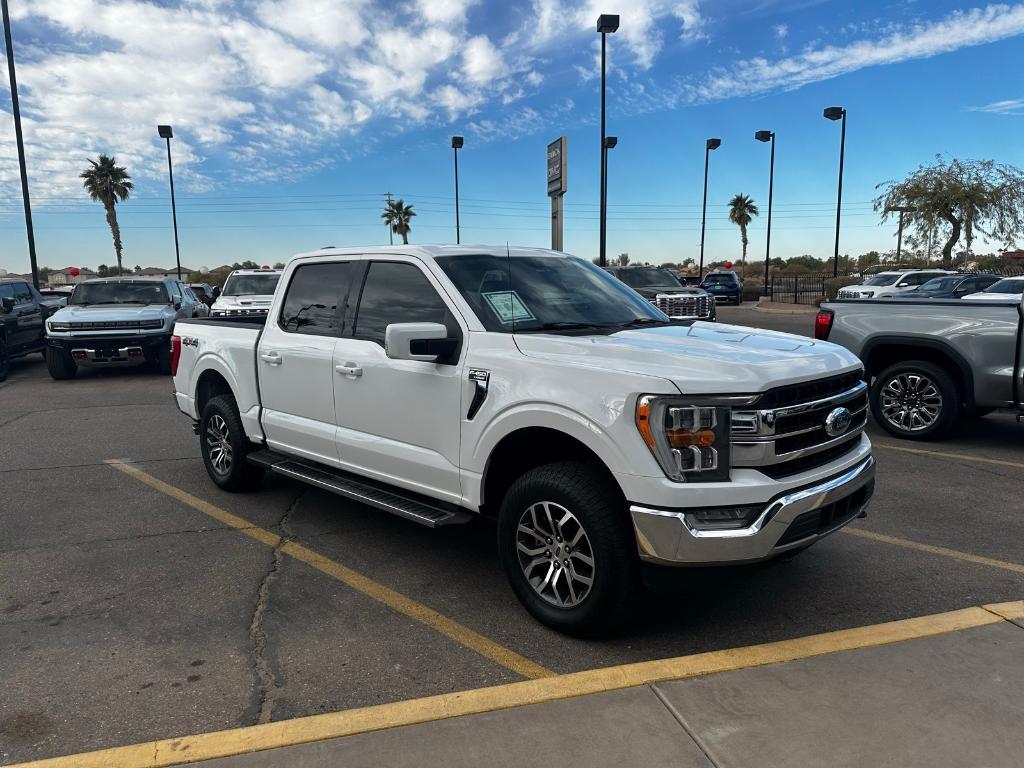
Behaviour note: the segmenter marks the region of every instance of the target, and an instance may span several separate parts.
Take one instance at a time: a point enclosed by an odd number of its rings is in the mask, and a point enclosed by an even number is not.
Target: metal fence
[[[825,282],[833,277],[831,273],[819,273],[815,274],[777,274],[771,275],[770,288],[770,299],[774,302],[812,305],[816,305],[826,297]]]

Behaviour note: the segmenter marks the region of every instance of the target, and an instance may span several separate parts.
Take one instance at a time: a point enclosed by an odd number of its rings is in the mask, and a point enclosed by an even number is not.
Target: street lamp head
[[[774,136],[773,132],[766,130],[761,130],[756,132],[754,136],[756,140],[763,142],[769,142]]]
[[[845,116],[846,112],[845,108],[838,106],[825,108],[823,112],[824,117],[830,120],[834,121],[842,119]]]
[[[158,133],[160,138],[168,139],[173,138],[172,126],[168,125],[157,125]]]
[[[456,149],[463,148],[464,144],[464,136],[451,136],[451,148]]]
[[[721,146],[721,139],[717,138],[710,138],[706,140],[706,150],[715,150]]]
[[[619,15],[615,14],[601,14],[597,21],[597,31],[603,34],[616,32],[619,26]]]
[[[618,138],[615,136],[607,136],[604,141],[604,147],[607,149],[615,148],[617,146]]]

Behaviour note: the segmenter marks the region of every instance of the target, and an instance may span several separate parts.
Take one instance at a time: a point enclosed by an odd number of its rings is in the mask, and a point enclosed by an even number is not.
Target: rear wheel
[[[945,370],[927,361],[912,360],[891,366],[876,377],[872,385],[870,402],[873,415],[878,423],[891,434],[904,439],[921,440],[938,439],[947,434],[955,423],[960,413],[960,399],[955,382]]]
[[[65,380],[73,378],[76,374],[77,370],[77,365],[67,352],[58,348],[48,347],[45,351],[45,355],[48,371],[54,380]]]
[[[553,629],[573,635],[602,635],[616,630],[629,615],[630,597],[638,570],[635,544],[618,488],[599,469],[583,463],[567,462],[544,465],[527,472],[513,484],[502,503],[498,524],[498,542],[501,561],[514,592],[533,617]]]
[[[234,398],[229,395],[219,395],[210,399],[204,407],[200,419],[200,439],[202,456],[209,476],[220,487],[229,491],[241,491],[253,489],[260,483],[264,474],[262,469],[248,462],[246,458],[251,446],[243,427]]]

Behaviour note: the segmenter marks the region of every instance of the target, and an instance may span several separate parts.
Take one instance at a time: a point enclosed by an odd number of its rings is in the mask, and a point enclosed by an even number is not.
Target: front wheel
[[[913,360],[889,366],[872,383],[870,402],[872,412],[878,424],[896,437],[914,440],[934,440],[945,436],[956,422],[960,411],[960,398],[955,382],[945,370],[927,361]]]
[[[77,365],[67,352],[58,348],[48,347],[45,352],[47,367],[49,373],[54,380],[65,380],[74,378],[77,371]]]
[[[513,484],[502,503],[498,523],[499,554],[513,591],[528,611],[543,624],[564,633],[583,636],[608,634],[618,628],[629,615],[629,600],[638,570],[635,544],[619,489],[605,474],[589,464],[571,462],[548,464],[528,471]]]
[[[234,398],[229,395],[219,395],[210,399],[204,407],[200,419],[200,439],[202,456],[209,476],[222,489],[230,491],[241,491],[253,489],[261,482],[264,473],[261,468],[248,462],[246,457],[250,449],[250,444],[243,427]]]

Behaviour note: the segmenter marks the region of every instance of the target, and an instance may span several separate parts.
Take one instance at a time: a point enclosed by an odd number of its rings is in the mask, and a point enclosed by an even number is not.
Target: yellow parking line
[[[971,554],[939,546],[931,545],[849,526],[840,530],[843,533],[875,541],[952,558],[963,561],[998,568],[1020,574],[1024,574],[1024,565]]]
[[[913,454],[971,462],[1018,468],[1024,468],[1024,462],[1009,461],[962,454],[905,447],[883,442],[872,441],[873,447]]]
[[[436,611],[308,548],[293,542],[287,542],[281,548],[282,552],[332,577],[400,613],[431,627],[447,637],[523,677],[534,679],[553,676],[555,673]],[[171,485],[121,460],[107,460],[106,464],[175,499],[264,544],[275,548],[282,538],[274,533],[256,526],[246,520]]]
[[[820,634],[802,638],[662,660],[650,661],[380,705],[204,734],[174,738],[27,763],[10,768],[158,768],[278,748],[363,733],[664,682],[900,642],[1001,623],[1004,619],[991,610],[975,607],[957,611]],[[1003,605],[1005,612],[1024,610]]]

